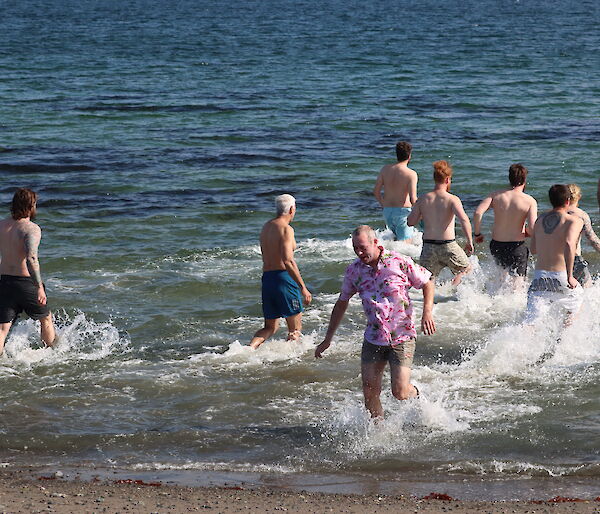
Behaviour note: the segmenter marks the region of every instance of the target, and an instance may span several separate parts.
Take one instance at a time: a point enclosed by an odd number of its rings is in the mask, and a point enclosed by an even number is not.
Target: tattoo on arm
[[[596,251],[600,253],[600,240],[594,231],[589,216],[585,216],[587,217],[583,218],[584,224],[583,232],[586,237],[590,242]]]
[[[26,265],[34,284],[38,286],[42,284],[40,269],[38,258],[38,250],[39,240],[34,233],[27,232],[24,237],[24,243],[26,255]]]
[[[561,216],[555,212],[551,212],[543,217],[542,222],[544,230],[546,234],[551,234],[556,228],[560,222]]]

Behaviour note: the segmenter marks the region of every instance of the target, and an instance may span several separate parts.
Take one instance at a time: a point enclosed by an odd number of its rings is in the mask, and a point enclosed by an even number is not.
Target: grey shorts
[[[415,339],[411,339],[392,346],[387,345],[385,346],[377,345],[370,343],[365,340],[362,347],[361,360],[362,363],[387,362],[411,368],[413,361],[416,343]]]

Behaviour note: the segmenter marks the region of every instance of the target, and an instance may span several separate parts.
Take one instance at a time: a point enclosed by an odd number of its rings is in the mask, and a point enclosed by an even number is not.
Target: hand
[[[422,318],[421,322],[421,326],[422,332],[426,335],[431,335],[435,333],[436,329],[432,314],[424,312]]]
[[[47,301],[47,298],[43,285],[39,285],[38,291],[37,298],[40,305],[46,305]]]
[[[474,247],[472,243],[467,242],[464,247],[465,251],[467,255],[468,256],[472,255],[474,251]]]
[[[568,287],[572,289],[574,289],[581,284],[579,284],[579,283],[575,278],[571,276],[572,277],[568,277]]]
[[[474,237],[474,241],[477,243],[483,243],[484,239],[483,233],[479,235]]]
[[[302,289],[303,303],[306,306],[310,304],[312,300],[312,296],[309,290],[306,287]]]
[[[318,345],[315,350],[315,358],[322,358],[322,353],[329,348],[329,347],[331,343],[329,342],[324,341]]]

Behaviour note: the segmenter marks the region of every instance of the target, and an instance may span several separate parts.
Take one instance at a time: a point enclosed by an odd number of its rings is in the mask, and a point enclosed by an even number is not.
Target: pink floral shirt
[[[422,289],[432,276],[429,271],[417,264],[410,258],[380,247],[382,252],[376,269],[357,259],[346,269],[339,300],[348,301],[355,293],[359,293],[367,320],[367,325],[364,336],[366,341],[376,345],[394,345],[416,337],[412,304],[408,294],[410,287]]]

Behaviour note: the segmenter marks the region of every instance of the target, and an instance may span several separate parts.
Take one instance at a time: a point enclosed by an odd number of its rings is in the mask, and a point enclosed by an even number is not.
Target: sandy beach
[[[262,488],[248,489],[236,485],[217,487],[182,487],[138,480],[98,481],[71,481],[24,471],[6,471],[1,474],[0,497],[0,513],[33,513],[50,512],[57,513],[106,512],[110,513],[125,512],[189,512],[202,511],[227,512],[277,512],[286,511],[300,513],[340,512],[351,513],[374,512],[388,513],[395,512],[451,512],[458,513],[475,512],[498,513],[600,513],[600,498],[584,501],[557,497],[552,501],[490,502],[462,501],[434,494],[422,498],[398,496],[371,495],[330,494]]]

